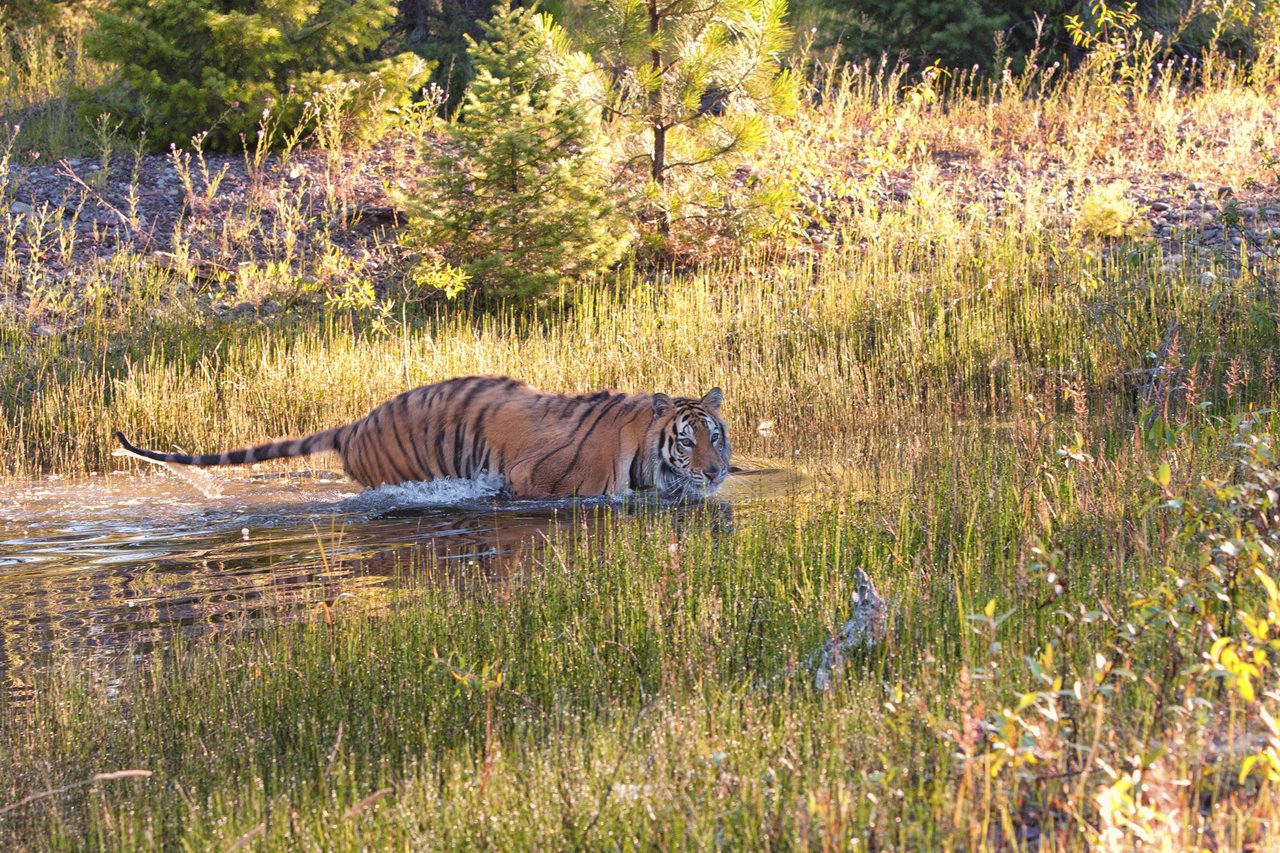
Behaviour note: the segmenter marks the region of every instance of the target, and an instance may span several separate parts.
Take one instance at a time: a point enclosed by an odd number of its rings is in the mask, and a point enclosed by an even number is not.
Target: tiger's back
[[[481,376],[452,379],[410,390],[382,404],[356,423],[300,438],[204,456],[158,453],[137,448],[117,433],[126,450],[152,460],[197,465],[236,464],[336,450],[349,477],[366,486],[452,478],[502,477],[516,497],[614,495],[655,487],[667,493],[690,496],[716,492],[729,472],[730,454],[727,431],[719,412],[722,395],[716,388],[700,399],[605,391],[575,396],[544,393],[508,377]]]

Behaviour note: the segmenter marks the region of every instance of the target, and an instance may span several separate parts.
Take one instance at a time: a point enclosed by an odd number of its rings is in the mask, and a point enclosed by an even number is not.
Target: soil
[[[105,161],[73,157],[50,164],[31,154],[13,168],[4,202],[15,243],[14,254],[25,279],[73,279],[87,268],[126,252],[234,292],[241,268],[289,257],[302,275],[303,260],[336,248],[344,257],[343,276],[356,272],[384,291],[404,276],[404,252],[397,245],[394,232],[407,221],[400,201],[425,174],[424,158],[406,140],[388,140],[379,148],[332,157],[317,149],[270,157],[255,165],[248,156],[116,155]],[[1172,263],[1182,262],[1182,252],[1218,255],[1238,264],[1241,254],[1275,259],[1280,230],[1280,198],[1261,189],[1207,185],[1176,174],[1162,174],[1131,181],[1125,197],[1134,202]],[[998,171],[981,170],[965,155],[941,150],[933,155],[941,181],[963,199],[983,204],[997,216],[1008,198],[1018,198],[1028,181],[1022,164],[1013,161]],[[854,199],[834,196],[823,187],[811,187],[803,194],[811,219],[805,232],[814,251],[837,241]],[[880,204],[903,205],[911,200],[912,177],[904,172],[881,181]],[[1064,182],[1065,191],[1046,203],[1072,222],[1083,195],[1093,188]]]

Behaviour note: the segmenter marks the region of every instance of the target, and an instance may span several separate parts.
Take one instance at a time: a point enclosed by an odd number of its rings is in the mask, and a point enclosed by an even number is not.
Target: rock
[[[21,202],[13,202],[10,207],[10,212],[17,215],[26,215],[32,213],[33,209],[31,205]]]
[[[1201,274],[1201,283],[1207,285],[1212,283],[1217,280],[1216,274],[1210,271],[1206,271]]]
[[[1171,204],[1165,201],[1153,201],[1150,206],[1153,211],[1161,213],[1171,210]]]
[[[57,330],[49,325],[40,324],[32,329],[33,334],[39,337],[51,338],[57,335]]]
[[[855,575],[855,590],[851,598],[852,614],[838,633],[826,641],[821,648],[810,657],[810,664],[814,670],[814,687],[820,691],[827,691],[843,668],[845,656],[856,648],[872,648],[882,640],[886,634],[889,611],[889,604],[878,592],[871,580],[862,569],[858,568]]]
[[[1229,186],[1220,186],[1216,192],[1217,198],[1221,199],[1230,197],[1234,195],[1233,189]]]

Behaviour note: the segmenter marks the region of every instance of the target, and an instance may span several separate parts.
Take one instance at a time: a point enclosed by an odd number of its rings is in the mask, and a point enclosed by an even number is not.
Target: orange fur
[[[381,405],[355,423],[306,436],[209,455],[168,454],[136,448],[120,433],[115,434],[127,451],[150,460],[200,466],[238,464],[336,450],[349,477],[367,486],[489,475],[503,477],[512,495],[523,498],[580,495],[618,496],[634,490],[655,488],[670,496],[694,496],[715,493],[729,472],[731,451],[720,409],[723,394],[716,388],[700,399],[604,391],[573,397],[542,392],[507,377],[464,377],[410,390]]]

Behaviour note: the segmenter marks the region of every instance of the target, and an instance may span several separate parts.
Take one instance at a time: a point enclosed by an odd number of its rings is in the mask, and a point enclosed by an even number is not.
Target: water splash
[[[427,482],[417,481],[393,485],[386,485],[360,493],[341,502],[334,508],[342,511],[375,514],[407,509],[465,505],[500,496],[503,492],[505,481],[501,476],[483,476],[475,479],[443,478]]]

